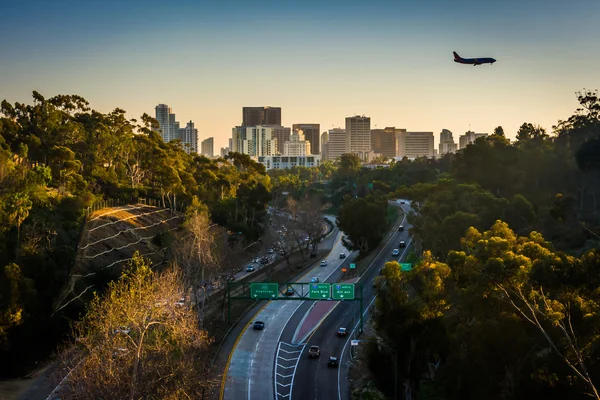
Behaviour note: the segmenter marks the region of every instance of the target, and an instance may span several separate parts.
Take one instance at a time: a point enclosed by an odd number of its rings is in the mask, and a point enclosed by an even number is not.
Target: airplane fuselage
[[[454,62],[473,65],[475,66],[483,64],[492,64],[497,61],[495,60],[497,59],[487,57],[485,58],[463,58],[459,56],[455,51],[454,54]]]

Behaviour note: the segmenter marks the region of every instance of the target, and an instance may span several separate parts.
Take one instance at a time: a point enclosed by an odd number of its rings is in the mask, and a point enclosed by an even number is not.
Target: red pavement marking
[[[337,303],[336,301],[317,301],[315,305],[311,309],[308,314],[299,330],[297,335],[296,340],[299,340],[318,324],[322,317],[330,311]]]

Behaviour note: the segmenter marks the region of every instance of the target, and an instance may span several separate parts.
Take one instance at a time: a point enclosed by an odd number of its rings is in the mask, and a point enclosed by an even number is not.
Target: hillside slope
[[[176,230],[183,221],[183,215],[165,208],[160,208],[138,204],[104,209],[97,211],[91,215],[86,223],[81,236],[75,261],[69,281],[54,305],[54,312],[57,312],[73,301],[80,298],[85,302],[84,294],[111,280],[119,277],[123,268],[131,258],[136,251],[150,259],[154,266],[161,264],[165,258],[164,251],[152,243],[153,237],[163,232]]]

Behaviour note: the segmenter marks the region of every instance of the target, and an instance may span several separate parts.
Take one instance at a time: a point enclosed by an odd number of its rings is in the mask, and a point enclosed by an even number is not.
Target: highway
[[[274,399],[274,371],[276,355],[283,353],[291,355],[285,358],[293,361],[285,363],[295,363],[298,358],[294,356],[294,350],[286,349],[280,350],[279,343],[285,327],[289,325],[289,321],[296,315],[299,309],[306,310],[313,301],[272,301],[267,303],[255,317],[252,321],[262,321],[266,324],[264,330],[254,331],[250,323],[239,337],[233,350],[227,370],[227,374],[222,398],[234,400],[241,399]],[[325,281],[337,270],[341,263],[356,257],[357,252],[349,254],[341,242],[341,234],[338,230],[331,253],[323,259],[327,261],[328,265],[324,267],[318,266],[319,262],[315,262],[315,267],[298,279],[297,282],[309,282],[312,277],[318,277],[321,282]],[[341,251],[349,255],[344,259],[338,259]]]
[[[290,400],[294,398],[315,400],[350,399],[349,384],[347,377],[350,358],[350,341],[359,332],[359,302],[341,302],[308,339],[304,347],[295,372],[291,395],[285,399]],[[372,282],[386,262],[395,260],[400,262],[408,253],[410,242],[407,230],[411,227],[406,222],[406,217],[403,222],[405,230],[394,233],[359,281],[363,287],[363,310],[365,321],[369,318],[369,306],[373,304],[377,289],[373,288]],[[319,359],[308,359],[306,352],[311,345],[318,345],[322,351]],[[339,368],[328,368],[327,363],[330,356],[337,357],[340,361]],[[341,327],[348,328],[348,336],[345,338],[336,336],[337,329]],[[392,256],[393,249],[399,248],[399,241],[405,241],[406,247],[400,249],[400,256]],[[408,202],[401,205],[406,214],[411,210]],[[336,281],[340,272],[330,277],[331,282]]]
[[[231,354],[221,399],[316,399],[349,399],[348,382],[346,378],[348,368],[350,340],[358,329],[359,302],[270,301],[260,310],[252,321],[265,321],[264,331],[254,331],[249,323],[238,338]],[[376,294],[372,286],[372,281],[386,261],[399,260],[407,253],[410,243],[407,232],[409,227],[405,224],[404,232],[395,231],[360,280],[363,287],[363,306],[365,310],[371,305]],[[329,265],[322,267],[317,264],[296,282],[309,282],[312,277],[318,277],[321,282],[338,282],[343,280],[340,266],[348,266],[357,256],[358,252],[348,253],[341,243],[342,234],[338,232],[331,252],[325,259]],[[314,330],[299,332],[310,310],[316,311],[317,307],[325,308],[325,317]],[[308,360],[307,349],[314,344],[321,347],[321,357],[316,360]],[[339,369],[326,368],[329,355],[341,358]],[[406,241],[406,248],[402,248],[399,257],[392,256],[392,250],[399,247],[400,240]],[[348,329],[348,338],[338,338],[335,331],[342,326]],[[340,252],[347,253],[347,258],[339,259]],[[410,211],[408,204],[403,204],[405,210]]]

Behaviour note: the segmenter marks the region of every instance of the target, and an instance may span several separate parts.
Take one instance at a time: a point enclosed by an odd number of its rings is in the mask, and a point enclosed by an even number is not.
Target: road
[[[350,341],[358,332],[360,328],[358,323],[360,314],[358,302],[341,302],[309,338],[303,349],[296,369],[291,396],[285,398],[289,400],[294,399],[326,400],[337,399],[342,400],[350,398],[348,375],[350,356]],[[408,235],[409,226],[404,219],[403,224],[405,228],[402,232],[398,231],[390,237],[388,242],[359,281],[363,287],[364,320],[369,318],[369,306],[373,304],[378,289],[373,288],[372,282],[386,262],[395,260],[400,262],[408,253],[410,242]],[[308,359],[306,352],[311,345],[318,345],[322,351],[319,359]],[[327,363],[330,356],[337,357],[340,361],[339,368],[328,368]],[[405,241],[406,247],[400,249],[400,256],[392,256],[393,249],[399,248],[399,241]],[[344,338],[336,335],[339,327],[346,327],[348,331],[348,337]],[[411,210],[409,204],[405,201],[401,206],[407,214]],[[338,277],[334,274],[331,281]]]
[[[348,370],[349,340],[358,326],[359,302],[271,301],[253,318],[266,323],[264,331],[254,331],[251,323],[241,333],[232,352],[221,399],[296,399],[322,399],[349,398],[346,375]],[[372,281],[386,261],[399,260],[406,254],[410,244],[407,235],[408,225],[405,231],[392,233],[384,247],[361,279],[363,285],[364,307],[368,308],[375,296]],[[358,252],[349,253],[345,259],[339,259],[339,252],[347,252],[341,243],[341,233],[338,233],[332,250],[326,258],[328,265],[324,267],[315,266],[297,282],[309,282],[312,277],[318,277],[321,282],[335,282],[341,280],[341,266],[348,266],[357,256]],[[313,308],[325,308],[325,317],[313,332],[299,332],[309,312]],[[317,360],[308,360],[306,353],[311,344],[320,345],[321,357]],[[327,361],[330,355],[341,357],[340,369],[327,369]],[[398,258],[391,255],[402,239],[408,244]],[[349,334],[347,339],[336,337],[336,331],[341,326],[347,327]],[[408,204],[404,204],[405,210],[409,210]]]
[[[301,307],[309,308],[311,301],[293,301],[271,301],[260,311],[254,319],[265,322],[265,328],[261,331],[254,331],[251,324],[242,332],[233,350],[227,370],[227,374],[222,398],[234,400],[243,399],[274,399],[274,362],[276,354],[291,354],[287,359],[294,360],[294,350],[289,348],[280,349],[279,345],[282,333],[290,320]],[[341,242],[341,233],[337,232],[333,247],[328,256],[324,258],[328,265],[320,268],[318,261],[315,267],[299,278],[297,282],[309,282],[312,277],[317,277],[322,282],[327,280],[338,268],[343,263],[349,263],[358,253],[351,253],[344,259],[339,258],[340,253],[348,253]],[[294,361],[286,361],[287,364]]]

